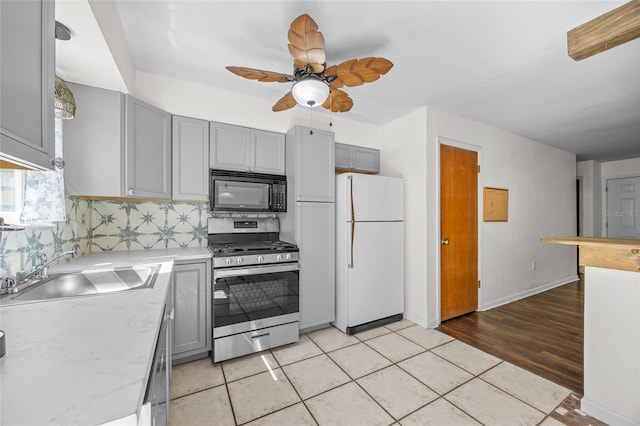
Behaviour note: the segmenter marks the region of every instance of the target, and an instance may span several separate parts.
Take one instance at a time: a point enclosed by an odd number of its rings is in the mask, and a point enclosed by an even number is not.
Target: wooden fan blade
[[[285,95],[273,105],[272,110],[273,112],[277,112],[287,110],[294,107],[296,103],[291,91],[290,91]]]
[[[294,60],[294,65],[303,70],[309,65],[315,73],[323,72],[326,59],[324,36],[318,31],[318,27],[314,20],[306,13],[293,20],[288,33],[288,41],[289,39],[288,49]]]
[[[284,83],[293,81],[294,77],[291,75],[257,69],[243,67],[231,66],[227,66],[226,69],[235,74],[244,78],[253,80],[257,80],[261,82],[275,82]]]
[[[359,59],[352,59],[344,62],[336,66],[335,65],[327,68],[324,75],[336,75],[338,78],[329,85],[336,88],[342,87],[341,85],[352,87],[375,81],[388,72],[393,67],[393,63],[386,58],[374,57]]]
[[[353,101],[347,93],[339,89],[331,89],[330,94],[322,105],[324,108],[329,109],[333,112],[346,112],[351,109],[353,105]]]

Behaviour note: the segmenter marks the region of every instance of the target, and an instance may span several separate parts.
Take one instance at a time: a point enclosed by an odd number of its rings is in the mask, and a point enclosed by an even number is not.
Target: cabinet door
[[[63,120],[63,132],[64,140],[63,149],[66,165],[64,171],[65,190],[67,195],[118,196],[125,195],[123,175],[120,171],[124,165],[124,124],[125,96],[119,92],[83,85],[67,83],[78,105],[83,105],[78,110],[75,118],[71,120]]]
[[[301,202],[296,204],[297,230],[297,241],[300,251],[300,330],[312,327],[327,324],[335,320],[335,207],[333,203],[317,203]]]
[[[296,162],[296,201],[308,201],[333,202],[335,198],[335,174],[334,133],[313,129],[312,134],[308,128],[297,127],[296,132]]]
[[[352,146],[352,155],[353,161],[352,168],[355,170],[369,172],[374,173],[378,173],[380,169],[380,154],[379,150],[367,148]]]
[[[352,161],[351,157],[352,151],[350,146],[345,144],[335,143],[335,169],[345,169],[347,170],[352,168]]]
[[[209,153],[209,125],[207,121],[184,117],[174,116],[172,122],[172,198],[178,200],[208,200]]]
[[[54,0],[26,1],[11,1],[1,0],[0,5],[0,50],[2,54],[0,65],[0,122],[0,156],[34,168],[43,169],[52,169],[50,161],[54,156],[55,141],[54,132]]]
[[[212,122],[210,125],[210,167],[216,169],[246,171],[250,171],[250,129],[242,127]]]
[[[131,96],[127,96],[126,107],[125,139],[126,155],[125,183],[128,196],[171,199],[171,118],[170,114]]]
[[[174,292],[173,299],[175,316],[173,322],[173,351],[174,359],[201,352],[208,352],[211,348],[210,312],[208,312],[208,296],[207,263],[179,264],[173,266],[173,286]]]
[[[285,135],[277,133],[258,130],[251,130],[251,136],[252,142],[251,146],[252,158],[252,171],[259,173],[264,173],[285,175]]]

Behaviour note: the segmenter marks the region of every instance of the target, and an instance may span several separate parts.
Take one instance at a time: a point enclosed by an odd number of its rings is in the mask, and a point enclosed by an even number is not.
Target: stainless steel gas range
[[[297,341],[299,333],[299,278],[298,249],[296,245],[279,240],[279,222],[277,218],[208,218],[208,245],[213,254],[212,306],[213,340],[212,360],[217,362]]]

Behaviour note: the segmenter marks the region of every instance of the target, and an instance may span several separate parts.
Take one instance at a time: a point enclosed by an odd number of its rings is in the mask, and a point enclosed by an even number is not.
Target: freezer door
[[[404,312],[404,227],[403,222],[359,222],[355,224],[353,243],[353,268],[347,268],[347,326],[351,327]]]
[[[358,174],[351,174],[351,182],[347,181],[349,197],[353,202],[353,210],[355,221],[403,221],[403,178],[372,175]]]

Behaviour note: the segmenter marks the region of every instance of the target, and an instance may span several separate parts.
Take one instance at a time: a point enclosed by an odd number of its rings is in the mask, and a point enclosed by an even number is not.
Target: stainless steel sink
[[[56,299],[125,291],[148,288],[152,288],[156,281],[158,265],[146,265],[126,268],[114,268],[90,270],[56,274],[51,274],[46,278],[29,286],[12,295],[4,296],[2,302],[7,303],[16,303],[30,301]]]

